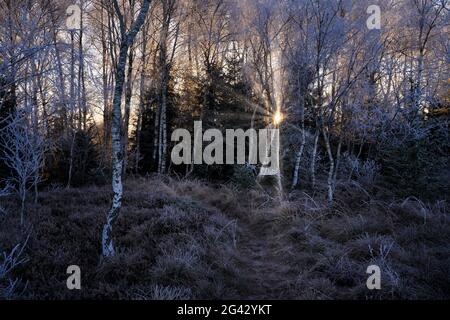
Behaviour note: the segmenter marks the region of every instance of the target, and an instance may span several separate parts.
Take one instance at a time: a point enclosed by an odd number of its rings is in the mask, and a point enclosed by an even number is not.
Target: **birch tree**
[[[111,136],[112,134],[112,183],[113,197],[111,207],[107,214],[102,234],[102,253],[104,257],[115,256],[115,251],[111,234],[113,225],[119,215],[121,207],[123,192],[122,180],[123,158],[124,160],[122,141],[122,121],[121,104],[123,93],[125,77],[125,69],[129,48],[132,46],[136,36],[144,22],[150,6],[150,0],[144,0],[140,9],[137,17],[128,31],[124,18],[117,0],[111,0],[115,14],[119,22],[120,38],[120,47],[115,74],[115,85],[113,101],[113,110]]]
[[[42,137],[31,129],[24,114],[16,113],[6,128],[2,129],[6,132],[1,135],[1,139],[0,143],[5,151],[1,158],[11,170],[13,175],[8,179],[19,197],[21,205],[20,214],[20,221],[22,226],[24,224],[25,206],[29,189],[35,187],[40,181],[40,171],[43,165],[44,154],[45,150],[45,143]]]

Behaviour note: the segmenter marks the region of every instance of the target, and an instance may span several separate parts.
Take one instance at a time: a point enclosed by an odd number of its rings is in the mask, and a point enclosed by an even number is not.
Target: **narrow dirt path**
[[[241,227],[242,233],[241,238],[238,244],[239,260],[242,271],[248,281],[247,286],[250,290],[241,298],[250,299],[279,299],[283,297],[283,293],[289,284],[293,280],[288,266],[284,264],[277,253],[277,245],[271,225],[268,221],[261,220],[256,222],[241,221]]]

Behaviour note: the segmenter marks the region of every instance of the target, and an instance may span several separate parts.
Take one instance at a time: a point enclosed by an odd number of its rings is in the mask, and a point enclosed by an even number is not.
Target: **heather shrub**
[[[380,167],[374,160],[368,159],[363,160],[359,159],[353,155],[349,154],[344,154],[341,161],[342,165],[340,169],[340,176],[344,179],[353,180],[364,186],[372,186],[377,182],[378,174],[379,176]]]
[[[254,187],[256,183],[257,168],[255,166],[248,164],[244,165],[237,165],[233,166],[233,172],[231,177],[230,180],[231,183],[241,189],[248,189]]]
[[[149,179],[139,178],[126,181],[122,213],[113,230],[117,251],[116,257],[101,259],[100,238],[104,218],[102,214],[109,208],[109,196],[106,187],[88,187],[77,189],[56,189],[42,193],[37,205],[29,205],[27,227],[33,226],[26,247],[17,216],[10,214],[0,216],[0,251],[6,252],[0,266],[9,266],[4,261],[20,261],[0,278],[0,288],[4,298],[47,299],[228,299],[440,299],[447,299],[450,295],[448,244],[450,240],[450,220],[448,204],[444,201],[429,203],[414,197],[382,201],[370,194],[356,181],[337,184],[335,203],[330,207],[323,196],[311,195],[306,191],[295,190],[287,197],[278,201],[255,187],[244,192],[237,188],[195,180],[177,180],[160,176]],[[82,274],[82,291],[66,289],[66,267],[73,264],[80,266]],[[367,267],[373,264],[380,266],[382,290],[370,291],[366,288]],[[3,205],[8,213],[18,209],[14,198],[5,197]],[[19,242],[21,249],[14,249]]]
[[[449,270],[447,266],[450,257],[446,252],[450,235],[450,219],[447,204],[441,201],[433,205],[424,203],[416,198],[410,198],[400,201],[385,202],[369,199],[356,205],[346,194],[337,193],[339,205],[329,208],[311,204],[308,196],[303,195],[304,200],[298,199],[302,195],[298,194],[294,205],[304,207],[301,211],[291,210],[291,215],[277,220],[276,228],[273,232],[279,240],[283,259],[293,270],[297,270],[299,284],[288,287],[286,296],[293,298],[374,299],[444,299],[450,296]],[[366,268],[373,264],[380,266],[382,277],[382,290],[368,291],[365,284],[367,277]]]
[[[233,264],[235,251],[233,240],[238,230],[226,226],[232,221],[213,208],[202,207],[200,203],[186,195],[174,196],[155,189],[162,181],[152,181],[146,186],[139,182],[140,190],[132,193],[126,183],[125,198],[121,216],[113,231],[117,246],[117,256],[107,260],[101,259],[100,236],[105,213],[109,206],[109,195],[103,187],[93,187],[77,189],[58,189],[42,194],[39,204],[29,208],[30,223],[33,227],[28,246],[24,250],[24,256],[29,260],[10,272],[12,279],[19,278],[29,282],[22,298],[55,299],[103,298],[119,299],[124,298],[138,299],[149,298],[184,298],[188,297],[209,298],[223,294],[232,296],[236,290],[227,286],[238,284],[225,278],[234,276]],[[0,228],[0,243],[10,243],[20,232],[16,226],[17,222],[12,215],[8,215]],[[69,291],[66,287],[66,268],[73,264],[80,266],[82,274],[82,290]],[[134,188],[135,183],[130,181],[130,187]],[[188,288],[180,291],[173,288]],[[15,207],[11,200],[10,209]],[[223,272],[228,272],[228,276],[223,276]],[[8,236],[11,240],[3,241]]]

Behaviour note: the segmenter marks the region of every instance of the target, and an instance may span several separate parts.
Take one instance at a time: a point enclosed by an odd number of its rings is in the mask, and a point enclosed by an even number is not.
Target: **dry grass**
[[[385,299],[442,299],[450,297],[450,251],[449,247],[450,235],[450,216],[446,202],[439,202],[433,205],[426,205],[419,200],[414,198],[389,203],[368,199],[357,202],[354,197],[364,198],[366,194],[363,190],[360,196],[348,197],[348,189],[338,191],[336,205],[331,209],[311,200],[306,194],[295,194],[291,203],[293,207],[288,215],[281,215],[274,232],[281,247],[280,257],[298,273],[298,281],[291,285],[285,296],[292,298]],[[368,276],[365,272],[367,267],[372,264],[380,265],[382,277],[382,291],[368,291],[365,285]]]
[[[190,180],[175,180],[162,177],[130,179],[126,182],[123,210],[114,230],[118,255],[112,259],[103,262],[100,256],[100,232],[110,197],[108,187],[94,187],[67,190],[58,189],[41,194],[38,206],[28,205],[28,231],[21,230],[18,223],[17,205],[11,197],[2,203],[7,213],[0,216],[0,251],[9,252],[29,234],[29,239],[22,256],[28,260],[15,266],[0,283],[5,288],[11,279],[20,279],[8,293],[9,297],[32,299],[68,299],[91,298],[134,299],[218,299],[237,298],[282,299],[440,299],[450,298],[450,217],[447,203],[426,204],[415,198],[386,202],[377,200],[355,184],[337,186],[335,207],[327,208],[325,199],[295,190],[281,203],[274,202],[258,190],[239,191],[231,187]],[[66,267],[72,264],[80,265],[82,272],[82,291],[66,290]],[[369,291],[366,287],[366,267],[372,264],[380,265],[382,275],[382,291]]]
[[[207,298],[236,297],[239,278],[234,267],[236,227],[231,228],[232,220],[214,208],[202,205],[192,197],[182,194],[176,195],[166,181],[138,179],[126,182],[123,210],[113,232],[118,250],[117,256],[108,261],[102,261],[100,254],[100,232],[109,203],[108,188],[93,187],[69,190],[59,189],[41,194],[39,205],[28,207],[28,224],[32,229],[26,252],[28,263],[17,267],[13,274],[30,283],[21,298],[45,299],[110,298],[116,299],[169,298]],[[0,249],[5,250],[20,240],[21,231],[14,213],[17,207],[11,198],[5,205],[9,213],[1,218]],[[82,272],[82,291],[70,291],[66,289],[66,267],[72,264],[80,265]]]

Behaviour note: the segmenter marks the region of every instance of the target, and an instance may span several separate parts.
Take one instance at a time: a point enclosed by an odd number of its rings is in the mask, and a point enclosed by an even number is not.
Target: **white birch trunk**
[[[133,68],[134,54],[133,49],[130,49],[129,57],[128,61],[127,80],[126,90],[125,97],[125,107],[123,136],[124,162],[123,167],[124,173],[126,173],[127,165],[129,138],[129,132],[128,134],[129,129],[130,109],[131,100],[132,96],[132,88],[133,90],[132,82]]]
[[[295,162],[294,173],[293,177],[292,188],[294,188],[298,185],[299,179],[299,172],[301,160],[304,151],[305,143],[305,134],[303,129],[302,132],[302,140],[299,151],[297,152]]]
[[[333,202],[334,190],[333,182],[334,168],[335,167],[334,160],[332,152],[328,134],[326,132],[325,128],[323,128],[322,131],[328,156],[329,160],[329,169],[327,181],[327,195],[328,203],[330,206]]]
[[[74,31],[72,30],[70,31],[71,43],[71,56],[70,79],[70,124],[72,137],[70,146],[69,165],[68,177],[67,188],[70,188],[71,184],[73,167],[73,162],[75,138],[75,133],[73,130],[73,114],[75,107],[75,64]]]
[[[141,68],[139,88],[139,107],[137,116],[136,133],[136,149],[135,162],[134,167],[135,173],[138,173],[139,168],[140,154],[140,139],[142,124],[142,117],[144,110],[144,101],[145,87],[144,89],[145,81],[146,60],[147,46],[147,29],[146,25],[143,26],[142,35],[141,53],[142,55]]]
[[[113,197],[111,207],[107,214],[106,221],[103,228],[102,237],[102,253],[104,257],[108,257],[116,255],[111,235],[113,225],[120,213],[123,191],[122,178],[123,158],[122,137],[121,133],[122,127],[121,103],[123,92],[125,73],[125,66],[127,59],[128,50],[132,44],[137,34],[144,22],[149,9],[150,1],[144,0],[138,16],[131,29],[127,34],[125,28],[125,24],[117,0],[113,0],[114,8],[120,22],[121,38],[119,57],[116,68],[115,86],[113,102],[112,133],[112,183]]]
[[[317,128],[315,133],[313,149],[312,153],[310,169],[311,181],[312,188],[315,188],[316,183],[315,168],[317,153],[318,142],[319,138],[320,130],[321,129]]]
[[[302,140],[299,151],[297,152],[295,162],[294,172],[293,177],[292,188],[294,188],[298,185],[299,177],[299,172],[301,160],[303,154],[306,141],[305,127],[304,122],[305,117],[304,116],[304,102],[302,98],[301,107],[302,107],[301,112],[301,122]]]
[[[159,138],[159,142],[158,173],[164,174],[166,170],[167,139],[167,113],[168,79],[168,64],[167,43],[172,12],[174,3],[171,1],[163,1],[163,23],[160,38],[159,63],[161,71],[160,87],[161,93],[160,101],[161,105],[160,109]]]

